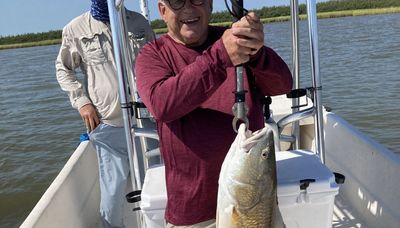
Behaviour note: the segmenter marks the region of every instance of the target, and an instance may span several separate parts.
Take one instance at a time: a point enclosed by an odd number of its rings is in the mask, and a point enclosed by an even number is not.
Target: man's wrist
[[[92,103],[89,98],[85,97],[81,97],[75,100],[75,106],[78,110],[82,108],[84,106],[89,104],[93,104]]]

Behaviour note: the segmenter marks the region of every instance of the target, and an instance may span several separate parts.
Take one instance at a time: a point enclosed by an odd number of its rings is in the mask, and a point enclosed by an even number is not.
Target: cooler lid
[[[141,201],[140,206],[141,210],[145,211],[158,210],[162,209],[163,211],[166,207],[167,201],[167,195],[165,179],[165,166],[157,166],[159,167],[149,168],[146,172],[145,178],[141,194]]]
[[[310,194],[337,191],[338,185],[336,184],[334,175],[321,161],[317,155],[311,152],[303,150],[294,150],[292,151],[282,151],[276,153],[277,167],[277,179],[278,185],[277,190],[279,196],[284,196],[297,195],[302,191],[306,190]]]

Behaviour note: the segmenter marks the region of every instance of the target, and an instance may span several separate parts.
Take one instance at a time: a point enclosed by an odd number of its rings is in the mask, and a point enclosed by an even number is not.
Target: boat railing
[[[320,75],[319,58],[318,34],[317,17],[316,0],[307,0],[307,19],[309,31],[309,38],[310,54],[312,85],[313,105],[316,111],[315,116],[315,122],[314,127],[316,140],[315,141],[315,151],[320,158],[323,163],[325,163],[325,155],[324,136],[323,123],[322,96],[322,87]]]
[[[292,37],[292,65],[293,87],[295,90],[300,88],[300,62],[299,55],[300,57],[299,48],[299,15],[298,0],[291,0],[290,4],[291,14],[291,31]],[[292,135],[294,139],[294,143],[292,141],[293,149],[300,149],[300,131],[299,122],[297,121],[292,124]],[[299,111],[299,98],[294,98],[292,101],[292,106],[294,107],[292,110],[293,113]]]
[[[133,54],[130,46],[130,42],[128,36],[124,2],[123,0],[107,0],[111,27],[114,55],[116,67],[119,86],[119,92],[125,132],[126,137],[130,171],[131,174],[132,192],[127,195],[128,203],[130,199],[137,203],[140,198],[140,192],[142,188],[145,170],[149,167],[148,157],[152,157],[156,152],[156,149],[151,150],[148,142],[148,138],[157,140],[158,136],[154,130],[147,129],[147,126],[152,125],[151,121],[146,122],[143,118],[135,118],[133,113],[135,108],[136,115],[140,117],[140,114],[134,105],[141,101],[136,89],[135,77],[133,68],[134,64],[132,58]],[[134,213],[135,219],[137,223],[135,227],[142,227],[142,216],[140,212]],[[139,138],[139,145],[136,144],[136,138]],[[147,151],[151,151],[148,154],[152,156],[145,156]],[[140,3],[148,3],[145,0]],[[140,159],[143,161],[139,164]],[[141,154],[138,153],[141,149]]]
[[[277,124],[278,132],[279,136],[278,140],[291,142],[292,148],[299,149],[299,121],[305,118],[312,116],[314,117],[315,146],[315,152],[320,158],[323,163],[325,163],[325,150],[324,141],[323,118],[323,112],[321,98],[322,87],[321,83],[319,66],[318,37],[316,0],[306,0],[307,10],[307,20],[308,24],[311,68],[312,88],[300,89],[299,76],[299,56],[298,25],[299,18],[298,15],[298,0],[291,0],[291,10],[292,50],[293,66],[292,73],[294,81],[293,87],[295,92],[302,91],[306,92],[308,98],[312,100],[313,105],[311,108],[300,110],[299,98],[305,94],[291,96],[287,96],[293,99],[292,104],[292,113],[280,120]],[[284,126],[289,124],[292,124],[292,136],[281,136],[280,134]],[[266,121],[270,123],[271,125],[271,121]]]
[[[304,110],[298,111],[288,115],[278,121],[277,123],[279,131],[280,134],[281,132],[285,126],[291,123],[297,122],[301,120],[315,115],[316,111],[314,107],[312,107]]]

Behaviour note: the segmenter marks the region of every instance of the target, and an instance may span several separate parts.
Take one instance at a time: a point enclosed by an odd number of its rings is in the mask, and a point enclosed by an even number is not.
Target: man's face
[[[161,0],[158,4],[160,15],[167,25],[168,29],[168,33],[174,40],[183,44],[187,46],[198,46],[204,43],[207,38],[208,32],[208,24],[211,13],[212,0],[185,0],[187,1],[179,0]],[[182,8],[178,9],[179,7],[179,2],[184,4]]]

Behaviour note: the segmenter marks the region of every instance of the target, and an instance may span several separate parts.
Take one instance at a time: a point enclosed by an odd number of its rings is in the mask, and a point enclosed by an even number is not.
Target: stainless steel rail
[[[146,18],[149,23],[150,23],[149,9],[148,6],[148,0],[140,0],[140,4],[141,14]]]
[[[159,137],[157,131],[152,129],[136,128],[137,127],[133,128],[134,131],[136,136],[140,137],[151,138],[157,140],[159,140]]]
[[[311,64],[311,70],[312,84],[311,97],[313,101],[313,107],[301,111],[297,108],[293,109],[292,113],[280,120],[277,124],[278,130],[280,135],[282,129],[288,124],[293,123],[292,136],[280,136],[279,140],[286,141],[295,141],[292,144],[295,150],[299,148],[299,120],[303,119],[310,116],[314,116],[315,146],[315,152],[320,158],[323,163],[325,163],[325,148],[324,144],[323,115],[321,97],[321,90],[322,90],[319,66],[319,58],[318,35],[317,21],[316,0],[307,0],[307,19],[309,31],[309,40]],[[292,47],[293,67],[292,71],[294,84],[295,89],[299,88],[300,84],[299,79],[299,57],[298,26],[298,4],[297,0],[291,0],[291,11],[292,33]],[[299,99],[293,99],[293,106],[297,107],[299,103]]]
[[[319,155],[322,162],[325,163],[325,149],[324,140],[323,121],[323,117],[321,97],[321,92],[322,88],[320,75],[319,64],[319,57],[318,34],[317,19],[316,0],[307,0],[307,12],[308,16],[307,18],[309,30],[310,55],[311,61],[311,66],[312,82],[314,90],[312,91],[314,100],[313,101],[314,108],[316,109],[315,118],[315,143],[316,153]]]
[[[292,67],[293,85],[293,89],[300,89],[300,75],[299,42],[299,36],[298,38],[299,30],[299,17],[298,0],[291,0],[291,21],[292,43]],[[300,149],[300,131],[299,122],[294,122],[292,126],[292,135],[295,139],[295,141],[292,145],[294,149]],[[292,107],[298,107],[300,98],[294,98],[292,101]],[[293,108],[292,113],[298,112],[300,108]]]
[[[316,112],[314,107],[310,107],[310,108],[300,111],[291,114],[284,117],[277,122],[278,127],[279,129],[279,133],[281,133],[281,132],[285,126],[291,123],[299,122],[301,120],[314,115]]]
[[[132,113],[132,101],[129,92],[129,87],[130,83],[134,83],[134,72],[132,68],[133,64],[132,56],[133,52],[129,41],[127,29],[124,1],[122,0],[107,0],[111,27],[113,48],[116,67],[119,87],[120,101],[123,115],[123,119],[128,152],[131,181],[133,190],[141,190],[142,186],[141,179],[141,175],[137,151],[134,138],[135,136],[135,132],[133,128]],[[142,227],[143,221],[142,215],[139,213],[132,213],[136,217],[135,221],[137,222],[135,227]],[[136,91],[132,91],[134,96]],[[132,82],[128,82],[130,78]]]
[[[132,115],[128,91],[128,68],[133,64],[129,65],[129,55],[127,55],[126,50],[130,50],[129,46],[126,28],[125,12],[123,1],[107,0],[109,11],[111,29],[115,62],[119,84],[119,89],[121,106],[123,114],[123,118],[127,143],[131,175],[131,180],[133,189],[141,189],[140,175],[138,161],[137,157],[134,152],[135,144],[131,130],[132,122],[131,117]]]

